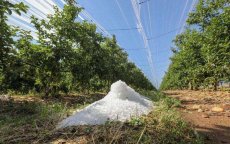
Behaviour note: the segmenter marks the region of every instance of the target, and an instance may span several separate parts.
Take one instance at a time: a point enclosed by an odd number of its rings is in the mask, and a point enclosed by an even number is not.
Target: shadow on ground
[[[204,135],[205,141],[208,144],[212,143],[213,144],[230,144],[230,110],[229,106],[230,102],[230,92],[226,91],[198,91],[180,90],[177,90],[173,91],[166,91],[165,93],[170,96],[179,99],[181,102],[181,107],[182,108],[178,109],[182,114],[184,119],[189,122],[196,127],[196,130],[203,135]],[[215,111],[211,110],[215,107],[222,108],[222,110],[220,111]]]
[[[214,128],[210,128],[198,126],[197,129],[197,131],[203,135],[205,139],[205,142],[208,144],[212,143],[213,144],[230,144],[230,126],[228,127],[219,125],[215,125],[215,127]]]

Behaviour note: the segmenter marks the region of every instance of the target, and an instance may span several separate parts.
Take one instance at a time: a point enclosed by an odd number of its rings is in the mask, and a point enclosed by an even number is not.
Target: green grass
[[[145,133],[142,135],[143,139],[141,139],[141,143],[151,143],[168,144],[176,143],[174,144],[179,144],[179,143],[183,144],[192,143],[196,144],[199,143],[203,143],[203,142],[202,138],[198,135],[197,134],[191,126],[181,118],[181,115],[177,112],[176,108],[180,106],[181,104],[179,100],[172,98],[171,98],[160,92],[154,91],[152,92],[146,92],[141,94],[145,95],[149,95],[147,96],[154,101],[156,106],[154,110],[149,114],[147,116],[143,117],[144,121],[144,123],[142,119],[143,126],[141,127],[146,127]]]
[[[60,130],[55,129],[59,121],[72,112],[76,108],[80,109],[86,106],[89,102],[82,101],[82,98],[71,104],[69,104],[65,101],[50,101],[45,103],[43,102],[29,102],[9,101],[0,103],[4,107],[0,107],[0,143],[48,143],[62,139],[67,142],[83,140],[88,143],[105,143],[103,144],[112,143],[143,143],[150,144],[154,143],[165,144],[179,143],[184,144],[191,143],[203,143],[202,139],[196,133],[190,125],[184,121],[176,110],[176,107],[180,106],[180,101],[170,98],[159,92],[150,92],[142,91],[141,94],[146,95],[153,100],[156,106],[152,112],[146,116],[139,118],[133,118],[128,122],[123,123],[119,122],[114,122],[108,121],[106,124],[97,126],[76,126],[67,128]]]
[[[20,142],[24,143],[28,141],[31,141],[45,137],[48,134],[55,128],[56,124],[65,113],[67,112],[65,107],[63,105],[56,103],[58,104],[47,105],[42,103],[32,102],[22,102],[18,103],[18,102],[11,101],[6,103],[5,103],[1,113],[0,116],[0,143],[16,143]]]
[[[203,142],[202,138],[198,135],[190,125],[181,118],[180,114],[176,111],[176,107],[180,106],[180,101],[169,97],[159,92],[140,92],[144,95],[147,94],[150,99],[154,100],[154,102],[157,107],[149,114],[140,118],[133,118],[128,122],[125,123],[109,121],[106,124],[98,126],[76,126],[64,129],[57,132],[46,140],[46,142],[54,141],[58,139],[63,139],[68,142],[72,140],[78,141],[80,137],[84,137],[85,141],[89,143],[101,143],[105,144],[110,143],[118,143],[116,144],[125,143],[139,143],[150,144],[154,143],[159,144],[188,144],[186,143],[195,144],[202,144]],[[65,133],[67,135],[58,135],[61,133]]]

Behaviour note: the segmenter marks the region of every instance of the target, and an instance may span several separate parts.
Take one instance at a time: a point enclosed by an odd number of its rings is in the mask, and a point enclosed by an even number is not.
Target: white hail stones
[[[126,83],[119,80],[111,85],[111,89],[109,93],[102,99],[93,103],[85,108],[77,112],[73,115],[65,119],[61,122],[59,124],[57,128],[63,128],[68,126],[79,125],[90,125],[103,124],[107,121],[109,120],[114,121],[123,121],[121,122],[128,120],[132,117],[138,117],[144,114],[147,114],[152,110],[153,106],[152,102],[145,97],[142,96],[138,93],[133,90],[133,89],[126,85]]]

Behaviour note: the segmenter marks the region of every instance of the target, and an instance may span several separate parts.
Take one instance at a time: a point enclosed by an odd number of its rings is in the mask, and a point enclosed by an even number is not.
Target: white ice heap
[[[152,102],[145,97],[142,96],[138,93],[133,90],[133,89],[126,85],[126,83],[119,80],[111,85],[111,89],[109,93],[102,99],[93,103],[90,105],[71,116],[65,119],[61,122],[59,123],[58,128],[62,128],[75,125],[88,125],[103,124],[107,121],[109,120],[120,121],[124,121],[128,120],[132,117],[138,117],[144,114],[147,114],[152,110],[153,106]]]

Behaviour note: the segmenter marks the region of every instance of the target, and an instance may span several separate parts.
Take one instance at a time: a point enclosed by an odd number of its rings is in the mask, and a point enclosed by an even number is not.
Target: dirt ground
[[[224,91],[223,92],[219,91],[215,92],[211,91],[195,91],[181,90],[177,90],[175,91],[165,91],[166,94],[170,96],[178,99],[181,100],[182,105],[179,109],[184,119],[194,125],[198,133],[200,133],[204,136],[205,140],[205,143],[210,144],[210,143],[217,144],[230,144],[230,92]]]

